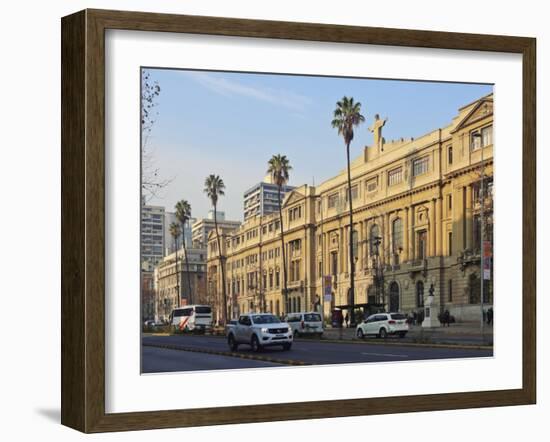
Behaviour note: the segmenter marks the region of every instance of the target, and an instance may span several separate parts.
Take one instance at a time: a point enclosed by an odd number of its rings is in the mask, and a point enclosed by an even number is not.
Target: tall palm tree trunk
[[[217,212],[216,205],[214,205],[214,214],[215,228],[217,240],[218,252],[220,265],[221,269],[222,279],[222,293],[223,309],[223,313],[222,317],[224,325],[227,324],[227,296],[226,291],[225,272],[225,268],[223,260],[222,253],[220,238],[218,229],[217,218]]]
[[[191,287],[191,283],[189,267],[189,263],[186,246],[185,241],[185,224],[183,224],[182,229],[182,241],[186,266],[187,279],[188,293],[188,298],[189,304],[194,304],[194,301],[192,292]]]
[[[286,258],[284,237],[283,220],[282,214],[281,195],[281,186],[278,186],[278,196],[279,212],[281,235],[281,251],[283,263],[283,295],[284,307],[287,314],[289,309],[288,306],[288,300],[287,277],[287,273]]]
[[[351,185],[350,158],[350,144],[349,141],[346,145],[347,161],[348,190],[349,212],[350,229],[349,230],[349,252],[350,274],[350,290],[349,303],[351,312],[350,313],[350,318],[351,324],[355,324],[354,310],[354,306],[355,284],[354,285],[355,267],[353,249],[353,234],[354,230],[353,225],[352,192]]]
[[[177,254],[178,249],[178,245],[177,238],[175,238],[175,244],[176,248],[175,253],[175,262],[176,282],[176,290],[177,294],[176,305],[173,307],[178,307],[179,305],[180,291],[180,273],[178,269],[178,252]]]

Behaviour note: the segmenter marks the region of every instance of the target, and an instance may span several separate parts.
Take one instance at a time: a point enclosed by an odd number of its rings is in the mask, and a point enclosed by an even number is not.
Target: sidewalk
[[[466,323],[458,323],[452,324],[448,327],[444,327],[424,328],[418,325],[411,326],[406,337],[401,339],[390,337],[389,340],[404,343],[421,343],[452,344],[467,345],[492,345],[493,339],[493,326],[485,323],[483,336],[481,335],[480,324],[468,322]],[[356,332],[355,328],[344,328],[342,329],[329,327],[325,329],[322,339],[331,340],[356,340]]]

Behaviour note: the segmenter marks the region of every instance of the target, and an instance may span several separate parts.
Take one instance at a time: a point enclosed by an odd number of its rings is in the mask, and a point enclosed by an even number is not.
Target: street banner
[[[483,254],[484,258],[491,258],[492,256],[492,243],[489,241],[483,241]]]

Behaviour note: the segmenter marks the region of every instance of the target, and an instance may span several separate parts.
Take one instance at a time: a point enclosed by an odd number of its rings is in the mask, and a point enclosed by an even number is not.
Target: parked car
[[[231,319],[233,320],[229,320],[225,326],[225,335],[227,336],[229,332],[230,329],[237,325],[238,321],[237,319]]]
[[[273,346],[282,346],[284,350],[290,350],[293,340],[293,335],[292,330],[287,322],[282,322],[279,318],[272,314],[264,313],[252,313],[241,315],[236,324],[227,328],[227,341],[231,351],[237,351],[240,344],[244,344],[249,345],[253,351],[258,352],[264,347]]]
[[[321,337],[323,333],[323,327],[322,318],[320,314],[316,312],[301,312],[297,313],[290,313],[285,317],[285,321],[289,324],[295,337],[302,335],[315,335]]]
[[[406,315],[395,312],[391,313],[379,313],[371,315],[368,317],[356,327],[356,336],[361,339],[367,336],[377,336],[375,337],[385,338],[389,335],[396,335],[403,339],[409,330]]]

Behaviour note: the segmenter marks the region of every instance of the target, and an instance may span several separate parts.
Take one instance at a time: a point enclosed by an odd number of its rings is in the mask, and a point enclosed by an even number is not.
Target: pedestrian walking
[[[349,328],[349,324],[348,326],[349,320],[349,315],[350,314],[346,313],[345,318],[346,328]]]
[[[493,309],[491,306],[487,311],[487,324],[489,324],[489,325],[493,323]]]
[[[447,327],[450,327],[450,312],[447,310],[445,310],[443,314],[443,326],[447,325]]]

